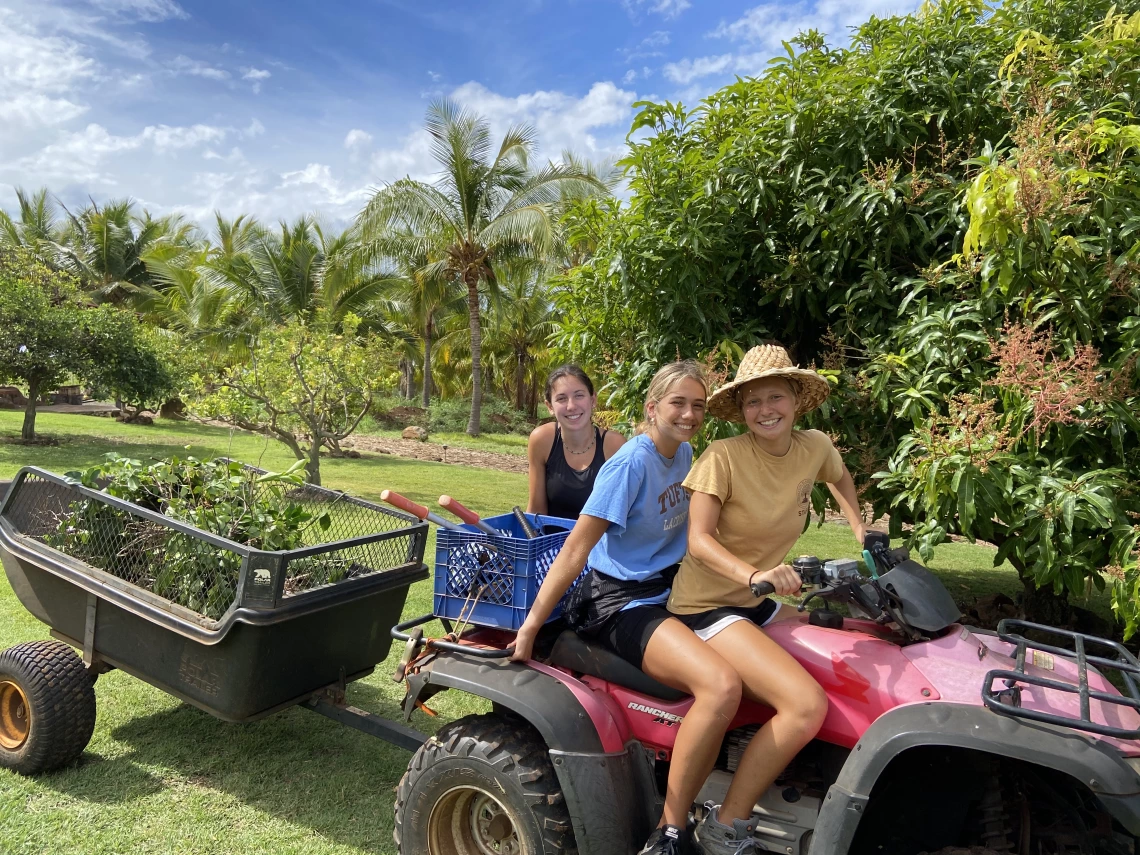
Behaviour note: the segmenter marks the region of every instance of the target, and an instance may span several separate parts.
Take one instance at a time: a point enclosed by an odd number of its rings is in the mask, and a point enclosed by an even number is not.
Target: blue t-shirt
[[[626,581],[645,581],[683,559],[687,546],[688,493],[681,486],[692,465],[692,449],[688,443],[682,443],[672,460],[661,456],[649,435],[641,434],[624,444],[599,470],[592,493],[580,513],[610,521],[609,527],[589,556],[589,566],[609,576]],[[624,608],[666,602],[669,591],[659,597],[630,602]]]

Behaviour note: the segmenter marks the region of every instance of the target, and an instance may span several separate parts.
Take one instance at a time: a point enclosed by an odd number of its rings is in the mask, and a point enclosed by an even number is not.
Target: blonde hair
[[[707,398],[708,392],[708,384],[704,367],[697,361],[691,359],[672,362],[660,368],[650,382],[643,407],[643,420],[637,427],[636,434],[645,433],[649,427],[648,407],[650,403],[656,403],[668,395],[675,385],[685,379],[692,379],[701,384]]]

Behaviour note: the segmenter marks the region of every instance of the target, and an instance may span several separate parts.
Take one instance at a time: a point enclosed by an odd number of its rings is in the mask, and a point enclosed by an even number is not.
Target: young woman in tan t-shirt
[[[761,627],[784,616],[773,600],[755,600],[749,583],[768,580],[781,596],[800,592],[801,579],[783,560],[803,530],[814,482],[826,482],[851,525],[853,535],[861,547],[865,531],[852,478],[830,439],[823,432],[794,430],[794,419],[818,406],[830,391],[826,380],[815,372],[794,367],[783,349],[769,344],[748,351],[733,382],[716,391],[708,401],[708,413],[747,425],[747,434],[711,443],[695,464],[683,485],[691,494],[688,552],[678,572],[667,608],[738,672],[745,695],[775,710],[775,715],[753,736],[722,805],[709,812],[693,834],[702,853],[723,852],[749,838],[752,807],[796,754],[816,735],[828,710],[825,692],[795,659],[765,635]]]

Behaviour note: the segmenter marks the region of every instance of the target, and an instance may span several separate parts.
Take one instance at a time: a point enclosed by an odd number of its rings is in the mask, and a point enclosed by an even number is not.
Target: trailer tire
[[[96,701],[92,676],[75,650],[65,643],[54,641],[37,641],[17,645],[0,652],[0,766],[25,775],[34,775],[64,766],[79,758],[92,736],[96,714]]]
[[[545,744],[537,732],[521,718],[496,714],[466,716],[442,728],[415,753],[396,791],[394,837],[400,855],[485,855],[489,852],[502,852],[514,855],[575,855],[576,849],[569,813]]]

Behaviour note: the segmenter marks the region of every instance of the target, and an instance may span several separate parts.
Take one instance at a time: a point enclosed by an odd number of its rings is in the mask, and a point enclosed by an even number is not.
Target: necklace
[[[596,441],[597,431],[593,429],[590,443],[581,450],[576,450],[570,449],[564,438],[563,443],[564,447],[568,454],[573,455],[582,455],[587,453],[595,447]]]
[[[578,451],[571,449],[564,443],[567,452],[572,455],[582,455],[587,453],[595,447],[596,442],[596,439],[591,439],[590,443],[582,450]]]

